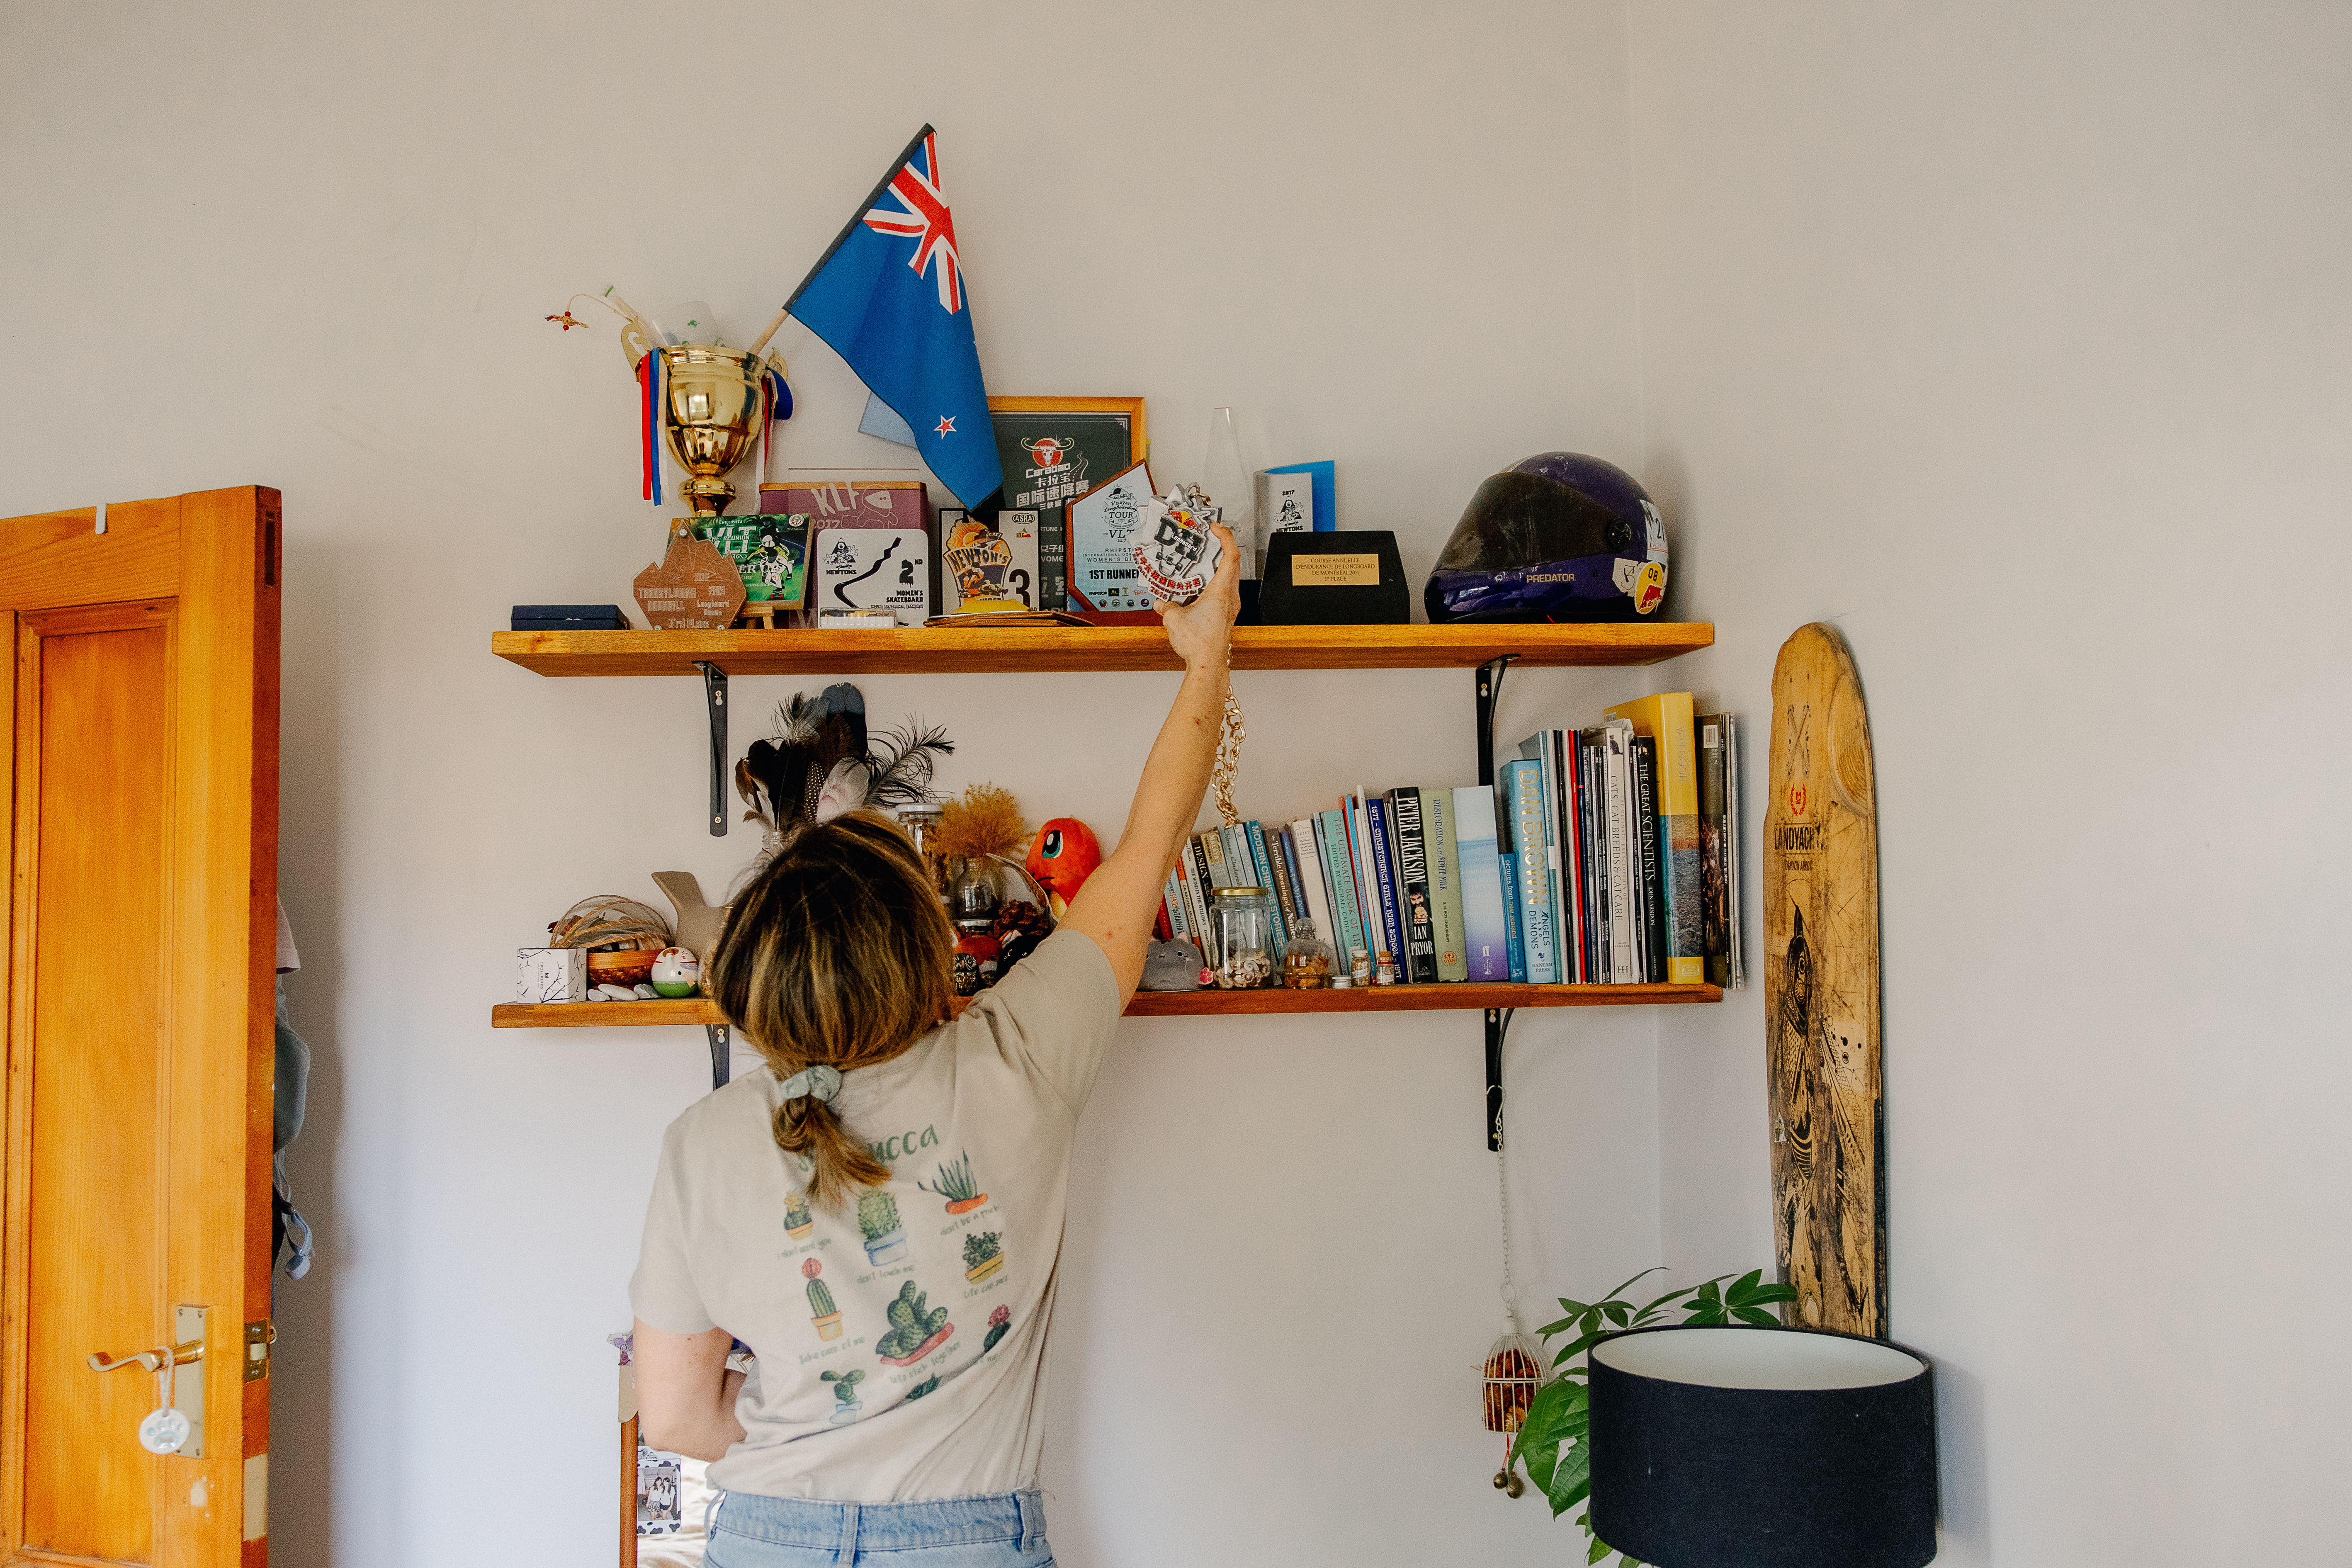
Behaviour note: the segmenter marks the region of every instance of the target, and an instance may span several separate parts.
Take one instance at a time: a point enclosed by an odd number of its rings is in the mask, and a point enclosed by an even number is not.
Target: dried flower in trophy
[[[946,802],[935,834],[939,852],[949,859],[1010,856],[1026,843],[1031,833],[1012,792],[992,784],[975,784],[967,787],[961,799]]]

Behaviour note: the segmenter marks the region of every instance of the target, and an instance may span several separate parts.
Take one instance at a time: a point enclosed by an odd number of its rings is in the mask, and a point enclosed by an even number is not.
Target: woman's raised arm
[[[1231,630],[1238,609],[1239,551],[1232,535],[1219,524],[1214,529],[1224,553],[1219,571],[1201,597],[1186,606],[1159,606],[1171,645],[1186,664],[1182,685],[1151,749],[1117,847],[1085,883],[1062,923],[1091,937],[1109,959],[1124,1000],[1132,995],[1141,976],[1145,950],[1178,847],[1198,816],[1216,751],[1228,687]]]

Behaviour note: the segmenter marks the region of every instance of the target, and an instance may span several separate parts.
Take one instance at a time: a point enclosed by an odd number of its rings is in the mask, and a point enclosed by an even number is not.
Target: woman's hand
[[[1231,532],[1220,522],[1210,527],[1223,549],[1220,567],[1200,597],[1183,606],[1155,603],[1172,647],[1190,669],[1210,662],[1222,667],[1228,656],[1232,629],[1239,610],[1240,551]]]

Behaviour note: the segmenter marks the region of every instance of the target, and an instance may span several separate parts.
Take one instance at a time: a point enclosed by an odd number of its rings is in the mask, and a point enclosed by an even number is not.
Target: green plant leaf
[[[1627,1289],[1651,1274],[1662,1271],[1664,1266],[1661,1265],[1643,1270],[1623,1281],[1608,1292],[1604,1300],[1617,1298]]]
[[[1736,1301],[1743,1300],[1760,1285],[1761,1271],[1759,1268],[1738,1278],[1725,1292],[1727,1297]]]
[[[1643,1309],[1640,1317],[1644,1320],[1663,1310],[1675,1301],[1692,1293],[1696,1287],[1687,1287],[1667,1292],[1654,1299]]]
[[[1733,1309],[1733,1315],[1745,1322],[1760,1327],[1776,1327],[1780,1326],[1777,1319],[1769,1311],[1763,1309],[1750,1306],[1742,1306]]]
[[[1580,1440],[1560,1453],[1547,1492],[1556,1517],[1586,1500],[1590,1496],[1591,1486],[1589,1445]]]
[[[1561,1379],[1541,1388],[1532,1401],[1510,1451],[1513,1460],[1522,1462],[1538,1485],[1549,1490],[1560,1441],[1574,1430],[1580,1433],[1589,1423],[1588,1389],[1581,1384]]]
[[[1591,1541],[1588,1552],[1588,1564],[1597,1564],[1606,1556],[1610,1554],[1612,1549],[1594,1536]]]
[[[1609,1319],[1622,1328],[1628,1325],[1632,1315],[1632,1309],[1629,1303],[1622,1301],[1612,1301],[1604,1304],[1604,1310]]]
[[[1578,1321],[1576,1317],[1570,1316],[1537,1329],[1538,1336],[1548,1339],[1572,1327]]]

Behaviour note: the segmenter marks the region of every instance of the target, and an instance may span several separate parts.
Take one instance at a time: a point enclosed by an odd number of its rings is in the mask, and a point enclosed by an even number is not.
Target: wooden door
[[[278,635],[278,495],[249,487],[110,507],[101,532],[92,510],[0,521],[0,619],[12,657],[0,660],[0,791],[8,833],[5,1192],[0,1194],[0,1561],[215,1568],[266,1563]],[[199,1427],[182,1452],[158,1457],[140,1445],[138,1424],[158,1403],[158,1379],[138,1366],[99,1372],[88,1363],[202,1339],[203,1357],[178,1369],[178,1405]]]

